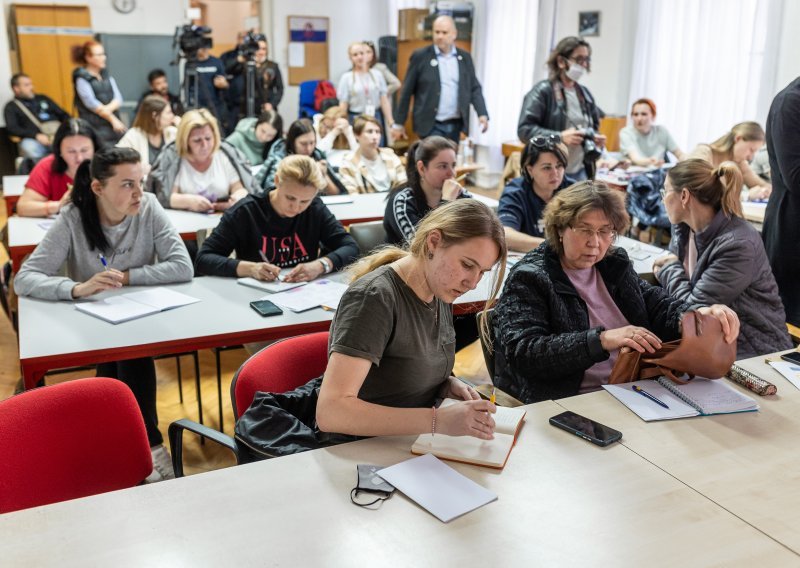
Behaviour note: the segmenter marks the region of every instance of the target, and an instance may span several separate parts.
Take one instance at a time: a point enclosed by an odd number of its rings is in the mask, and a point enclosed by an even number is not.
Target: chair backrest
[[[129,387],[117,380],[106,378],[86,378],[27,391],[0,402],[0,513],[29,508],[135,486],[143,481],[152,471],[152,460],[144,423],[137,403]]]
[[[483,334],[479,333],[481,346],[485,361],[490,378],[494,381],[495,377],[495,362],[494,353],[491,345],[488,345],[484,339]],[[480,312],[476,315],[478,328],[480,330],[482,326],[482,321],[483,317],[487,317],[487,324],[491,334],[493,335],[492,320],[494,308],[493,308],[486,311],[484,316],[484,312]]]
[[[315,92],[319,80],[310,80],[300,83],[299,87],[299,118],[307,117],[309,118],[313,117],[315,110],[314,108]]]
[[[291,390],[323,374],[327,365],[328,331],[287,338],[269,345],[246,360],[234,375],[231,386],[231,396],[234,415],[237,420],[250,405],[257,391],[280,393]]]
[[[349,232],[358,245],[362,255],[366,255],[379,246],[386,244],[387,236],[383,225],[383,221],[377,221],[354,223],[349,226]]]

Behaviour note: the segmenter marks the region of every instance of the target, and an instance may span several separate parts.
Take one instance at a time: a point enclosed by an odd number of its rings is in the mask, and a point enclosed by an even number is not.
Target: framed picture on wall
[[[600,11],[592,11],[590,12],[579,12],[578,36],[600,36]]]

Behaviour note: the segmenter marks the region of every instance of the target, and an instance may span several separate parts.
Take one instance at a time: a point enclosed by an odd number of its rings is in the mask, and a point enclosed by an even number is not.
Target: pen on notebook
[[[103,266],[105,271],[109,271],[109,266],[107,261],[103,254],[102,253],[98,255],[98,256]]]
[[[264,263],[270,264],[263,250],[259,250],[259,254]],[[283,276],[279,274],[276,275],[276,280],[281,281],[285,280]]]
[[[658,404],[664,408],[669,410],[669,406],[654,396],[637,385],[632,386],[633,391],[638,393]]]

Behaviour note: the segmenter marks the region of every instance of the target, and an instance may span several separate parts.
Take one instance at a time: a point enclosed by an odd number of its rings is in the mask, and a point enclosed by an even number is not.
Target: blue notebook
[[[696,416],[756,411],[759,407],[756,401],[723,381],[697,378],[684,385],[677,384],[665,377],[652,380],[643,380],[630,383],[602,386],[611,394],[645,421],[664,420]],[[632,390],[634,385],[638,385],[642,389],[665,404],[667,409],[650,399]]]

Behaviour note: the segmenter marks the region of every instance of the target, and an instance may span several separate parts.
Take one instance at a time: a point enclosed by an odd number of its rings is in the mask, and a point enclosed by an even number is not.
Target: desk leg
[[[21,365],[23,378],[24,389],[27,390],[35,388],[38,382],[43,379],[47,371],[46,369],[31,369],[30,366]]]

